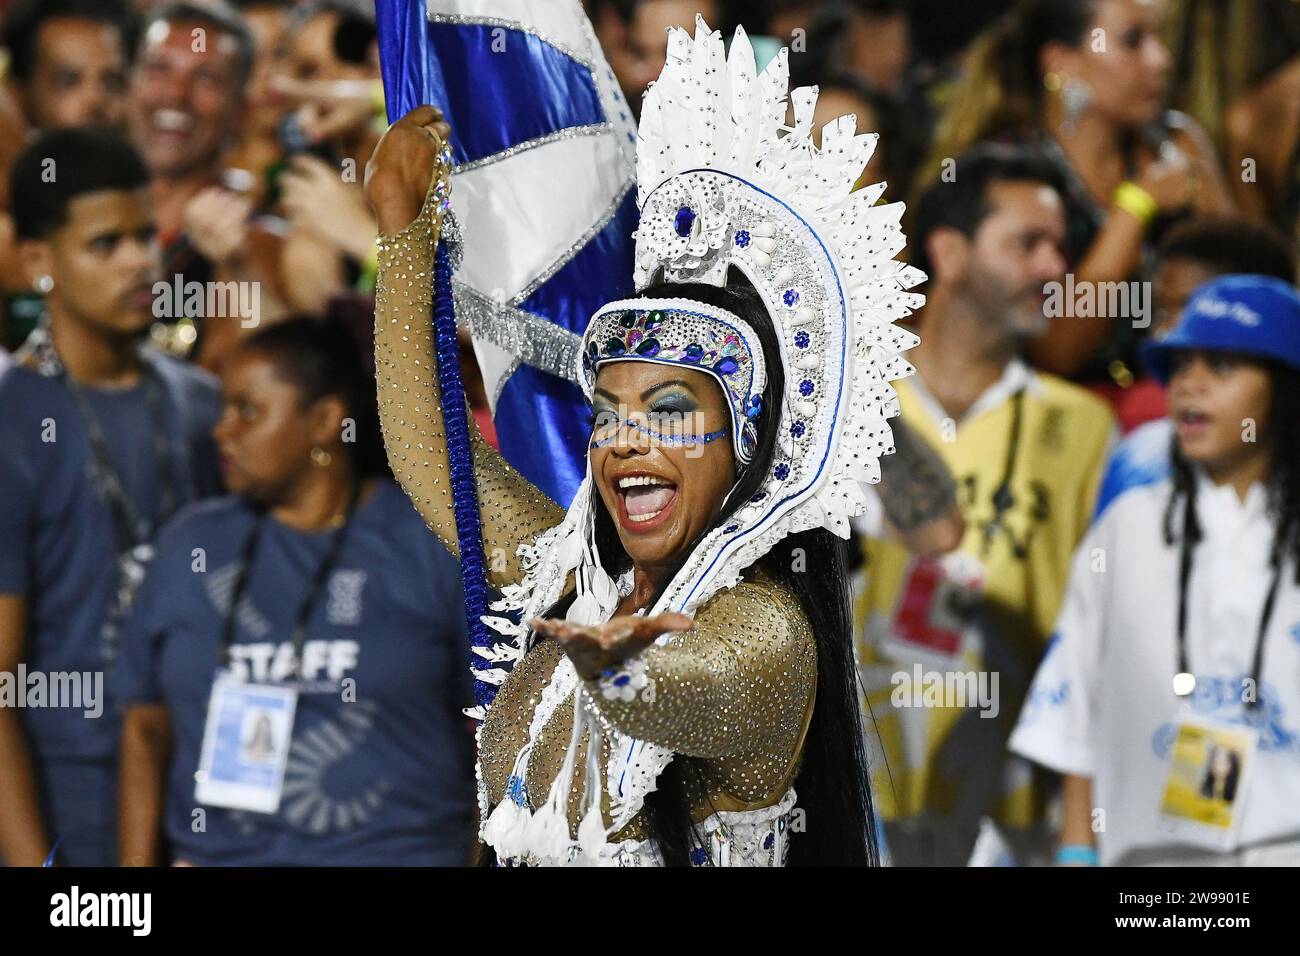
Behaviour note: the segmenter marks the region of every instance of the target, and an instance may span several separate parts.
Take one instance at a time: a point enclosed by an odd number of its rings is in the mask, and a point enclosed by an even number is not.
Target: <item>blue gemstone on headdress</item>
[[[599,347],[596,342],[592,341],[588,343],[588,356],[593,360],[599,355]]]
[[[748,230],[742,230],[735,231],[734,237],[734,241],[736,245],[742,248],[747,247],[750,241],[750,234]]]
[[[805,429],[804,422],[796,421],[791,425],[790,430],[791,434],[795,437],[799,437],[804,433]]]
[[[745,412],[746,416],[752,419],[758,416],[762,410],[762,399],[760,395],[753,395],[748,400]]]
[[[621,355],[625,352],[625,345],[620,339],[614,338],[610,338],[605,345],[605,354],[614,356]]]
[[[774,470],[775,477],[779,480],[785,480],[789,473],[789,466],[785,463],[779,463]]]
[[[659,341],[654,338],[645,338],[636,348],[637,354],[645,356],[654,356],[658,354],[661,347]]]
[[[707,849],[703,847],[696,847],[690,851],[690,861],[693,866],[704,866],[708,861],[708,856]]]
[[[727,526],[723,529],[725,534],[729,534],[734,532],[738,529],[738,525],[732,524]]]
[[[759,502],[767,497],[767,491],[760,491],[750,497],[752,498],[748,499],[752,502]]]
[[[657,310],[649,313],[643,327],[647,333],[655,330],[663,321],[665,316],[663,312]]]
[[[770,832],[765,835],[763,842],[763,849],[771,849],[774,843],[774,836],[776,835]]]
[[[735,372],[738,368],[739,364],[735,358],[731,356],[726,356],[713,365],[713,369],[723,375],[729,375]]]
[[[796,346],[802,349],[808,347],[810,340],[809,333],[805,330],[799,330],[795,335],[795,342]]]
[[[630,312],[626,312],[619,316],[619,323],[622,327],[630,329],[636,324],[636,317],[635,313]]]
[[[676,233],[683,238],[689,238],[692,231],[693,224],[696,218],[696,213],[689,206],[682,206],[677,212],[674,221],[674,228]]]
[[[799,292],[795,289],[791,288],[786,290],[783,294],[782,300],[787,307],[793,308],[798,302],[800,297]]]
[[[683,361],[695,363],[699,362],[704,352],[703,347],[695,343],[691,343],[685,347],[682,357]]]
[[[612,683],[616,686],[621,687],[629,683],[631,678],[628,674],[624,673],[619,675],[613,679]]]
[[[810,396],[814,388],[814,384],[811,380],[805,379],[799,384],[799,393],[805,397]]]

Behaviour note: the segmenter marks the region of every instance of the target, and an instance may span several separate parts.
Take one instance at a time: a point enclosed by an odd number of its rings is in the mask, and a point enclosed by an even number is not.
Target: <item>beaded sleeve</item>
[[[795,759],[817,680],[816,644],[807,619],[795,595],[773,582],[762,579],[744,582],[714,597],[697,612],[694,629],[677,635],[667,645],[652,645],[614,671],[586,684],[601,718],[620,732],[696,757],[713,758],[762,753]]]
[[[459,558],[445,431],[441,407],[432,330],[432,281],[434,254],[441,228],[440,195],[449,188],[449,170],[440,164],[419,216],[401,232],[378,238],[375,345],[380,417],[388,458],[394,474],[425,521],[453,554]],[[488,579],[495,588],[520,582],[524,576],[516,555],[517,547],[563,520],[563,510],[522,476],[484,440],[471,416],[470,424],[475,480],[481,514]]]

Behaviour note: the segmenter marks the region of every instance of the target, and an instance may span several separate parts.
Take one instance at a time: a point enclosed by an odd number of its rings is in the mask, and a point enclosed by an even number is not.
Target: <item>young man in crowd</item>
[[[124,92],[129,62],[131,17],[124,0],[18,0],[0,19],[0,44],[8,58],[7,81],[0,93],[0,208],[8,212],[7,180],[11,163],[34,131],[88,125],[121,128],[125,119]],[[8,215],[0,215],[0,290],[9,295],[28,292],[14,244],[12,223]],[[30,316],[20,300],[0,311],[0,340],[13,347],[29,328]]]
[[[1004,746],[1061,601],[1072,551],[1087,527],[1100,473],[1115,428],[1104,403],[1060,379],[1032,371],[1023,358],[1024,345],[1048,325],[1044,303],[1047,283],[1063,280],[1066,223],[1059,176],[1039,154],[1021,148],[983,146],[957,159],[955,181],[935,182],[917,206],[910,244],[916,264],[928,274],[927,302],[917,319],[922,344],[907,354],[918,374],[897,383],[903,422],[937,451],[955,477],[966,529],[959,548],[939,560],[910,556],[894,543],[874,539],[866,545],[867,584],[855,607],[863,677],[883,752],[875,782],[895,863],[906,865],[963,865],[970,859],[983,818],[992,817],[1022,851],[1040,849],[1033,828],[1040,820],[1044,796],[1024,762],[1009,763]]]
[[[210,432],[220,408],[216,383],[207,375],[141,344],[153,319],[154,285],[160,274],[147,170],[137,152],[111,131],[82,128],[45,133],[25,149],[13,167],[11,185],[20,256],[33,286],[44,292],[48,322],[37,330],[0,381],[0,540],[0,674],[8,676],[8,693],[0,696],[0,858],[9,865],[39,865],[58,844],[53,859],[68,865],[114,865],[117,710],[104,696],[121,626],[150,556],[152,535],[182,503],[220,490]]]

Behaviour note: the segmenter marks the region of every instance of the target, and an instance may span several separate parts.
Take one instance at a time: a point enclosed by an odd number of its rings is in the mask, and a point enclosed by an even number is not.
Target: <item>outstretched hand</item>
[[[649,617],[626,615],[613,618],[603,624],[592,626],[577,624],[568,620],[533,618],[530,625],[540,634],[556,640],[572,661],[579,676],[586,680],[596,679],[606,670],[617,665],[647,647],[663,634],[691,630],[694,626],[692,618],[680,613],[668,612]]]

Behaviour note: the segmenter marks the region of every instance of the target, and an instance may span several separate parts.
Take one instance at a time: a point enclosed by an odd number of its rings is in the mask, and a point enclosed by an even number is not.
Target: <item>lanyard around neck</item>
[[[69,374],[47,333],[42,330],[32,343],[37,372],[61,383],[68,391],[86,430],[92,455],[113,520],[119,551],[124,552],[148,541],[154,529],[161,525],[178,507],[178,486],[170,439],[167,432],[161,385],[151,362],[141,354],[141,368],[152,427],[152,444],[160,481],[160,498],[156,521],[145,521],[127,492],[124,480],[109,452],[108,439],[84,387]]]
[[[1014,506],[1015,498],[1011,488],[1020,452],[1025,388],[1020,388],[1011,396],[1012,412],[1008,448],[1001,477],[992,494],[993,516],[983,529],[984,538],[983,552],[986,556],[991,548],[995,536],[1002,527],[1006,513]]]
[[[1188,614],[1188,591],[1194,559],[1194,546],[1190,539],[1190,515],[1186,515],[1181,535],[1176,636],[1178,663],[1175,690],[1181,696],[1188,696],[1195,687],[1194,672],[1190,666],[1186,635]],[[1272,573],[1257,626],[1250,675],[1254,694],[1244,701],[1248,709],[1257,706],[1259,699],[1259,683],[1262,672],[1264,642],[1273,613],[1281,577],[1282,561],[1280,554],[1274,554],[1271,561]],[[1178,679],[1187,674],[1191,679]]]
[[[294,656],[295,674],[300,682],[302,678],[302,658],[308,624],[325,584],[341,556],[343,541],[354,516],[361,489],[360,479],[353,483],[343,521],[333,533],[325,554],[312,576],[307,592],[298,609],[291,634]],[[259,509],[254,525],[244,543],[239,571],[231,593],[230,603],[223,626],[220,649],[220,663],[222,668],[228,668],[239,606],[251,575],[251,569],[256,557],[267,517],[264,509]]]

